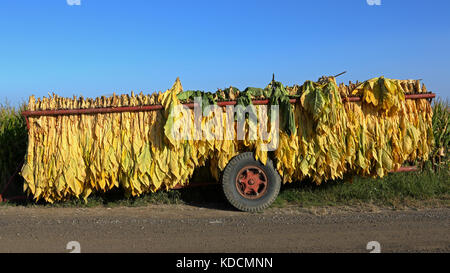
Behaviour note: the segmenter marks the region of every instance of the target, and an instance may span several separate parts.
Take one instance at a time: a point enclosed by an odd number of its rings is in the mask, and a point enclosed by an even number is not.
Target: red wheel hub
[[[244,197],[248,199],[257,199],[262,197],[266,193],[267,189],[267,184],[268,180],[266,175],[263,170],[259,167],[255,166],[246,166],[240,170],[236,178],[236,187],[239,193]]]

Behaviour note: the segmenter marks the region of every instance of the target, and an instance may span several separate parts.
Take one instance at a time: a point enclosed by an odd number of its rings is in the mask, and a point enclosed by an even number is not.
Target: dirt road
[[[368,241],[379,241],[382,252],[450,252],[450,208],[393,211],[375,208],[359,210],[354,208],[303,209],[293,208],[271,209],[259,214],[250,214],[224,209],[200,207],[184,205],[154,205],[147,207],[132,208],[128,207],[112,208],[50,208],[0,207],[0,252],[70,252],[66,248],[68,241],[80,242],[81,252],[319,252],[369,252],[366,248]]]

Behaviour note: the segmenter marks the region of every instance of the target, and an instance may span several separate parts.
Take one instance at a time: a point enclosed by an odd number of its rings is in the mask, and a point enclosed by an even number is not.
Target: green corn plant
[[[22,162],[26,153],[27,145],[27,133],[26,122],[20,113],[24,109],[25,104],[18,108],[12,107],[7,104],[0,104],[0,195],[4,190],[6,185],[11,177],[20,166],[19,166]],[[17,175],[9,186],[8,191],[3,193],[6,194],[11,193],[12,189],[15,194],[21,191],[20,183],[23,183],[23,179]]]
[[[448,167],[450,162],[448,154],[449,154],[450,131],[449,127],[450,113],[450,105],[448,100],[436,99],[433,104],[433,116],[432,120],[433,128],[434,139],[435,143],[433,151],[431,155],[431,159],[433,166],[433,168],[437,170],[443,167]]]

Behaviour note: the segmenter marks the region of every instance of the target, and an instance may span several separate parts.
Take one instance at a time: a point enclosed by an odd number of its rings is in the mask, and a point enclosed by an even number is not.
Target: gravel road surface
[[[220,208],[213,208],[184,205],[152,205],[147,207],[89,208],[39,208],[4,206],[0,207],[0,252],[71,252],[66,248],[69,241],[78,241],[82,252],[252,252],[370,252],[366,248],[369,241],[380,242],[381,252],[450,252],[450,208],[444,208],[395,211],[381,208],[363,209],[340,207],[315,209],[285,208],[274,208],[258,214],[251,214]]]

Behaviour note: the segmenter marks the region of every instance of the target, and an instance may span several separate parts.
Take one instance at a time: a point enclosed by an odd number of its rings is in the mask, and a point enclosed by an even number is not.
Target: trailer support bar
[[[85,114],[102,114],[113,113],[130,112],[151,111],[155,111],[164,109],[163,105],[136,106],[114,107],[95,108],[81,109],[72,109],[50,110],[27,111],[23,111],[22,114],[26,120],[28,130],[29,128],[29,117],[44,116],[74,115]],[[417,94],[406,94],[404,99],[433,99],[436,95],[433,93],[421,93]],[[352,96],[350,97],[342,97],[342,102],[358,102],[362,100],[362,98],[358,96]],[[216,102],[218,106],[236,105],[238,103],[235,101],[224,101],[220,102]],[[269,99],[263,100],[253,100],[252,103],[254,105],[265,105],[269,104]],[[195,104],[193,103],[182,104],[190,109],[194,108]],[[299,98],[290,99],[291,104],[299,103]]]

